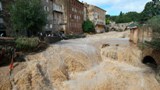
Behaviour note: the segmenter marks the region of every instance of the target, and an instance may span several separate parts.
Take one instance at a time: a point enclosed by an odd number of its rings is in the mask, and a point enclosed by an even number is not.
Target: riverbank
[[[141,53],[140,50],[134,47],[130,48],[130,43],[128,38],[129,36],[129,31],[123,32],[112,32],[100,34],[93,35],[89,35],[85,38],[67,40],[63,40],[57,43],[50,45],[45,51],[38,53],[25,56],[26,63],[25,61],[26,66],[15,74],[12,80],[12,85],[11,89],[24,90],[52,90],[54,89],[61,90],[115,90],[119,89],[120,90],[159,90],[160,86],[158,82],[155,78],[155,72],[149,67],[143,64],[137,56]],[[0,89],[5,86],[0,84]],[[125,57],[126,53],[128,55]]]

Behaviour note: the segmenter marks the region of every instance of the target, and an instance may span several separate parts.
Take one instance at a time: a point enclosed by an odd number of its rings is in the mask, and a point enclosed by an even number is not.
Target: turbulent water
[[[102,34],[97,35],[89,36],[83,39],[65,40],[52,45],[43,52],[32,55],[28,55],[26,58],[28,66],[24,69],[14,76],[12,87],[13,90],[70,90],[160,90],[160,86],[156,79],[155,80],[155,75],[154,71],[150,68],[142,64],[140,59],[141,52],[138,48],[130,46],[127,38],[129,32],[123,32],[119,33],[113,32]]]

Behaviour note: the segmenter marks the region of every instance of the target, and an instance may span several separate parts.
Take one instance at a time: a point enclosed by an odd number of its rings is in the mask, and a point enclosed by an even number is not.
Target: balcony
[[[105,21],[103,20],[96,20],[95,25],[98,25],[96,24],[101,25],[105,25]]]
[[[56,12],[63,13],[62,5],[59,5],[54,3],[53,6],[53,11]]]

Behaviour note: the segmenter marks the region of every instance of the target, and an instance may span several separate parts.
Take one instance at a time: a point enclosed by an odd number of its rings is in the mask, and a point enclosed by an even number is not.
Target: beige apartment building
[[[106,11],[96,6],[87,4],[88,3],[84,3],[84,20],[88,19],[92,21],[94,23],[96,32],[98,33],[106,31],[105,30],[105,19]]]

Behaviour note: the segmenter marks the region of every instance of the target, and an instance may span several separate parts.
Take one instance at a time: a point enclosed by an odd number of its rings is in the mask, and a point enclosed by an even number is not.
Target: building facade
[[[44,31],[48,33],[49,33],[53,32],[54,28],[53,30],[53,2],[56,0],[42,0],[43,8],[44,6],[44,11],[46,11],[47,15],[47,23],[45,27],[44,26]]]
[[[82,28],[83,18],[83,3],[79,2],[79,0],[42,0],[44,6],[44,10],[48,13],[47,21],[48,19],[48,21],[45,28],[45,31],[52,32],[61,31],[65,33],[66,34],[79,34],[83,32]]]
[[[105,19],[106,11],[96,6],[87,4],[88,3],[84,3],[84,7],[85,5],[84,10],[86,6],[87,8],[86,13],[87,13],[85,17],[87,17],[83,19],[85,20],[88,19],[92,21],[94,23],[96,32],[99,33],[100,32],[104,32],[105,30]]]
[[[66,13],[67,18],[66,31],[67,34],[78,34],[83,33],[82,27],[83,19],[84,15],[83,17],[84,6],[83,3],[82,3],[78,0],[65,0],[68,1],[66,3],[67,15]]]
[[[67,18],[66,13],[67,13],[65,8],[66,8],[65,2],[67,1],[65,0],[55,0],[53,3],[53,27],[55,31],[61,31],[65,32],[66,28]]]

